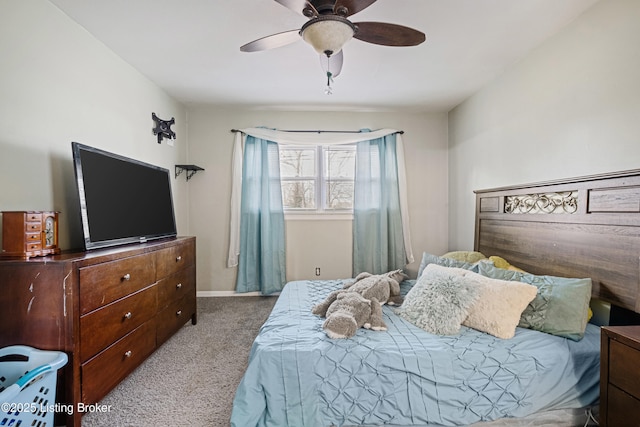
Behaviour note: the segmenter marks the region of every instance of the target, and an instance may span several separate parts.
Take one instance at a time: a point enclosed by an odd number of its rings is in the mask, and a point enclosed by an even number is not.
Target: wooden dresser
[[[640,427],[640,326],[612,326],[602,328],[601,341],[601,371],[600,394],[600,426],[619,427]]]
[[[29,345],[40,349],[65,351],[69,357],[68,365],[62,370],[57,398],[58,402],[74,405],[73,415],[67,416],[67,426],[80,426],[82,414],[77,409],[79,403],[89,405],[97,402],[138,366],[156,349],[189,320],[196,324],[195,237],[181,237],[157,242],[23,260],[0,260],[0,347],[16,344]]]

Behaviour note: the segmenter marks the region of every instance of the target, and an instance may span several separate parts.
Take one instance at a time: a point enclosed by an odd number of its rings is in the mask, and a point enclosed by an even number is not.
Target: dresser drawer
[[[150,285],[155,282],[155,254],[145,254],[86,267],[80,268],[80,314],[84,314]]]
[[[620,389],[634,396],[640,397],[640,383],[638,375],[636,374],[637,370],[640,365],[640,351],[615,340],[610,340],[609,347],[609,383],[614,385]]]
[[[82,401],[87,404],[97,402],[102,398],[134,369],[143,362],[148,355],[155,350],[155,321],[150,321],[142,325],[121,339],[89,361],[81,366],[82,384]]]
[[[191,244],[180,244],[157,252],[157,263],[156,278],[159,280],[180,270],[186,267],[194,264],[195,256],[195,245]]]
[[[174,301],[181,299],[186,295],[195,293],[195,266],[193,265],[176,273],[158,281],[158,307],[162,308]]]
[[[165,341],[175,332],[183,326],[191,317],[195,313],[196,307],[196,299],[194,294],[186,296],[182,299],[173,303],[159,312],[156,319],[157,323],[157,343],[159,345]]]
[[[157,309],[157,286],[151,286],[85,315],[80,317],[80,331],[81,361],[85,361],[112,343],[155,316]]]
[[[614,386],[609,386],[609,401],[607,425],[617,427],[636,427],[640,426],[640,401]]]

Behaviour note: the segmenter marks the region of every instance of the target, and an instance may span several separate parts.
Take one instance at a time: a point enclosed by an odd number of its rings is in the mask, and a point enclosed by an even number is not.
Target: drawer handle
[[[132,313],[131,312],[127,312],[124,316],[125,319],[131,319],[132,315]]]
[[[176,283],[176,289],[181,289],[182,287],[182,283],[178,283],[177,285]]]
[[[182,310],[178,310],[176,313],[176,316],[181,316],[182,312]]]
[[[130,350],[126,351],[124,354],[125,358],[130,358],[132,355],[132,351]]]
[[[176,262],[180,262],[182,259],[182,257],[181,256],[177,256],[176,258]]]
[[[128,273],[126,274],[122,277],[123,282],[124,281],[129,281],[131,279],[131,275]]]

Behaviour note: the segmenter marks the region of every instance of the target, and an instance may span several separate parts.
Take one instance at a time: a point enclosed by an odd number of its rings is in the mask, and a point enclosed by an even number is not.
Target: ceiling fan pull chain
[[[327,96],[332,94],[332,89],[331,84],[333,81],[333,75],[331,65],[331,54],[325,52],[326,56],[327,63],[326,68],[327,82],[327,86],[324,92]]]
[[[327,86],[324,92],[325,92],[326,95],[331,95],[332,93],[332,89],[331,84],[333,81],[332,75],[334,75],[329,71],[327,71]]]

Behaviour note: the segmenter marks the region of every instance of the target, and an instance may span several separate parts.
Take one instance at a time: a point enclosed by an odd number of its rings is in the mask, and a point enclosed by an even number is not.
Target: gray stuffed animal
[[[395,270],[384,274],[375,275],[365,272],[359,274],[353,282],[349,282],[343,285],[343,290],[333,292],[322,302],[312,308],[312,313],[323,316],[329,307],[335,300],[338,293],[347,291],[359,293],[366,299],[375,299],[381,303],[379,304],[398,305],[402,304],[403,299],[400,295],[400,290],[399,283],[408,277],[400,270]]]
[[[351,291],[360,293],[366,299],[376,298],[381,304],[396,305],[402,305],[403,299],[400,295],[400,283],[409,277],[401,271],[403,270],[395,270],[383,274],[375,275],[365,272],[359,274],[353,282],[345,284],[342,288]]]
[[[387,330],[387,327],[382,318],[382,311],[380,303],[374,298],[370,300],[366,299],[359,294],[354,292],[342,291],[335,291],[331,294],[333,303],[329,305],[324,313],[319,312],[315,313],[326,317],[323,327],[327,336],[334,339],[349,338],[355,335],[358,328],[362,327],[378,331]]]

